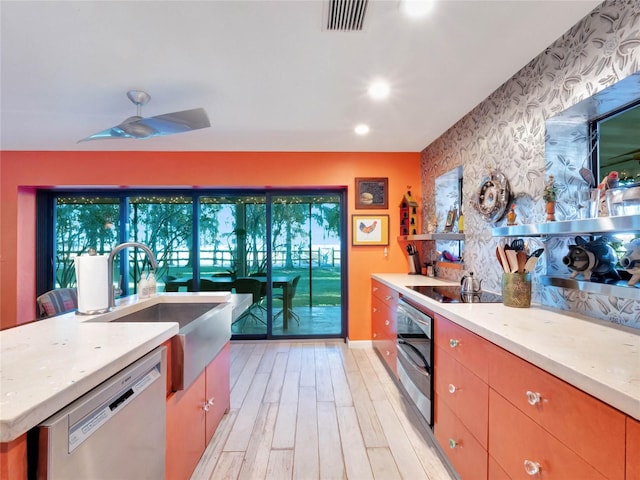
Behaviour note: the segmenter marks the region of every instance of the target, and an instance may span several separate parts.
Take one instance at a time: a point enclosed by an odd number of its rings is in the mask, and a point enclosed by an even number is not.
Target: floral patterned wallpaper
[[[505,173],[515,196],[517,224],[545,222],[544,203],[541,197],[546,177],[554,173],[562,193],[576,187],[576,177],[586,158],[587,150],[571,155],[545,156],[545,121],[571,106],[640,70],[640,3],[636,0],[607,0],[551,45],[423,151],[421,157],[423,204],[423,225],[443,212],[436,211],[434,178],[462,164],[464,174],[463,201],[466,240],[464,254],[465,270],[474,272],[484,279],[483,287],[488,290],[500,292],[501,269],[496,259],[496,245],[500,239],[491,236],[492,227],[506,225],[505,218],[495,224],[487,223],[471,206],[483,177],[492,169]],[[541,285],[540,276],[550,271],[570,273],[558,260],[566,253],[567,239],[551,239],[545,246],[539,238],[529,238],[530,250],[544,246],[548,252],[537,264],[533,277],[533,298],[535,302],[634,327],[640,329],[640,301]],[[569,210],[557,212],[563,218],[572,218]],[[580,136],[579,126],[577,131],[572,135]]]

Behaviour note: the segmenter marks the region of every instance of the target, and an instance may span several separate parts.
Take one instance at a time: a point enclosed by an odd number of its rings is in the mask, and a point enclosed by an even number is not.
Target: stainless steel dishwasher
[[[160,347],[141,358],[54,415],[39,426],[39,445],[37,478],[57,480],[71,479],[114,480],[163,479],[165,474],[165,403],[166,381],[166,347]]]

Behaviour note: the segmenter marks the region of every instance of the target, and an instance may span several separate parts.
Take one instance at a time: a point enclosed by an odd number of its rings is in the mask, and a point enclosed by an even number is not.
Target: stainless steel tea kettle
[[[469,274],[462,277],[461,280],[461,284],[462,288],[461,289],[462,293],[479,293],[481,290],[481,286],[482,280],[475,279],[473,272],[469,272]]]

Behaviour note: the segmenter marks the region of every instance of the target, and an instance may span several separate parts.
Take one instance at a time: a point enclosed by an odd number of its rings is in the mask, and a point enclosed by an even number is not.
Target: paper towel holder
[[[129,247],[139,248],[145,252],[151,265],[152,270],[155,271],[158,267],[156,258],[153,252],[148,246],[138,242],[125,242],[116,246],[109,254],[107,262],[108,280],[108,306],[107,311],[111,311],[115,306],[115,298],[113,284],[113,261],[116,255],[122,250]]]

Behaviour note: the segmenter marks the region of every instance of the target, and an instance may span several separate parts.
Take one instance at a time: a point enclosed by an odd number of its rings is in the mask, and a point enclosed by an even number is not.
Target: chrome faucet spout
[[[138,242],[125,242],[116,246],[109,254],[107,262],[108,262],[108,290],[109,288],[108,296],[109,302],[108,311],[115,307],[115,298],[113,284],[113,273],[114,267],[113,265],[115,256],[122,250],[129,247],[135,248],[139,248],[145,252],[151,265],[152,270],[155,271],[158,267],[156,258],[153,252],[148,246]]]

